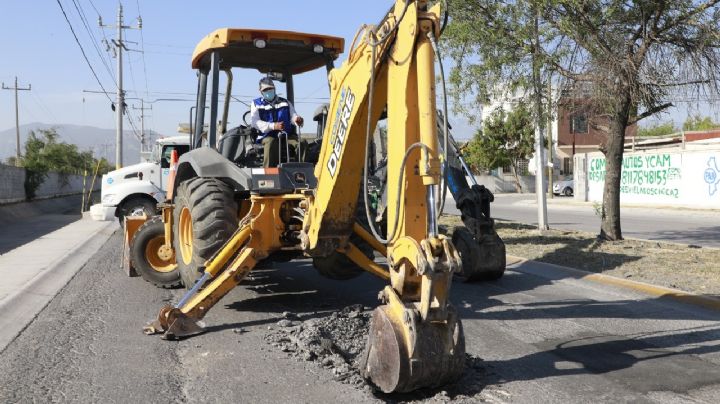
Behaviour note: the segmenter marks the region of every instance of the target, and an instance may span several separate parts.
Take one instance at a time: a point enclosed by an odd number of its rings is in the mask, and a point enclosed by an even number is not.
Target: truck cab
[[[143,162],[109,172],[102,177],[101,194],[101,203],[94,205],[91,209],[91,216],[97,220],[112,220],[113,217],[117,217],[121,225],[125,216],[134,216],[144,214],[149,216],[155,214],[157,203],[165,200],[165,194],[167,190],[167,178],[170,172],[170,156],[173,150],[177,150],[178,156],[190,151],[190,144],[189,135],[162,138],[157,140],[151,152],[146,154]]]

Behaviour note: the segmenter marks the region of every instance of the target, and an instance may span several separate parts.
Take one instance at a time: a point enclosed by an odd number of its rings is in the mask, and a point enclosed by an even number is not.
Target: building
[[[578,153],[591,153],[599,151],[602,144],[606,141],[608,134],[599,128],[609,126],[608,118],[594,115],[589,107],[591,92],[586,88],[581,90],[577,89],[573,92],[565,90],[557,103],[557,111],[555,119],[557,132],[553,136],[556,143],[554,149],[556,153],[555,166],[561,176],[567,176],[573,174],[573,156]],[[633,124],[626,129],[625,145],[632,144],[637,133],[637,125]]]

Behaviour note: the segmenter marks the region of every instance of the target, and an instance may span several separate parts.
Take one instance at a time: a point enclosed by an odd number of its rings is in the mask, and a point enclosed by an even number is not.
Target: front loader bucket
[[[361,371],[362,375],[385,393],[406,392],[425,387],[437,387],[457,380],[464,370],[465,352],[464,336],[461,323],[452,307],[448,307],[449,313],[448,320],[443,322],[421,321],[414,310],[395,307],[385,304],[375,309],[371,321],[368,343]]]

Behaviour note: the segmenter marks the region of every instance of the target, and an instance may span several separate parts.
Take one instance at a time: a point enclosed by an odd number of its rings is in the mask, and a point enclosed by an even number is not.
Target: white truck
[[[101,194],[101,203],[91,206],[91,217],[96,220],[112,220],[116,216],[122,225],[125,216],[131,216],[145,214],[149,216],[156,214],[157,203],[165,200],[165,194],[167,187],[167,179],[170,169],[170,157],[173,150],[177,150],[179,156],[190,150],[188,135],[162,138],[157,140],[152,151],[145,156],[145,161],[140,163],[109,172],[102,177]]]

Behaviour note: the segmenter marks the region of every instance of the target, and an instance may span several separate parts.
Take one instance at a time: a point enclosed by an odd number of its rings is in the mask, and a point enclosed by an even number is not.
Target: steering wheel
[[[248,115],[252,112],[249,110],[244,113],[242,118],[245,125],[249,127],[250,126],[250,122],[249,124],[247,120]]]

